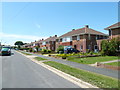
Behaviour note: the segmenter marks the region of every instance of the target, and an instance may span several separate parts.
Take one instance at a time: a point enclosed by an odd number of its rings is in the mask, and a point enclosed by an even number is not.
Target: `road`
[[[14,55],[10,56],[2,56],[2,87],[5,88],[80,88],[80,87],[59,76],[45,68],[33,62],[24,56],[23,56],[20,54],[14,51],[13,50]]]

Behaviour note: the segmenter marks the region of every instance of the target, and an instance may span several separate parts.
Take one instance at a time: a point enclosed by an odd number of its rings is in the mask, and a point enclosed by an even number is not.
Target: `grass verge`
[[[80,58],[72,57],[68,57],[68,59],[67,60],[79,63],[86,64],[93,64],[97,62],[102,62],[114,60],[118,60],[118,57],[116,56],[102,56],[98,57],[92,57]]]
[[[23,52],[20,53],[27,55],[33,55],[28,53]]]
[[[114,78],[109,77],[94,73],[90,72],[75,68],[71,67],[67,65],[62,64],[52,61],[47,61],[49,62],[44,62],[44,63],[53,67],[62,71],[78,78],[82,80],[92,84],[93,85],[97,86],[101,88],[118,88],[118,80]]]
[[[35,57],[35,59],[39,61],[48,60],[48,59],[43,58],[39,57]]]
[[[110,63],[104,63],[107,65],[116,66],[120,66],[120,62],[114,62]]]

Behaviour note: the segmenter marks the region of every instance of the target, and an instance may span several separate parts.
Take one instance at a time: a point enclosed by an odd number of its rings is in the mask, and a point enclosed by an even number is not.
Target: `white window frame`
[[[78,34],[77,39],[78,40],[80,40],[80,36]]]

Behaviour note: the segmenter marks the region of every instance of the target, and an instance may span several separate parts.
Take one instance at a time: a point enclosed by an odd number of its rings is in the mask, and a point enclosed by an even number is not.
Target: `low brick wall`
[[[101,63],[97,63],[97,67],[99,67],[111,69],[116,70],[120,70],[120,67],[119,66],[115,66],[103,64]]]

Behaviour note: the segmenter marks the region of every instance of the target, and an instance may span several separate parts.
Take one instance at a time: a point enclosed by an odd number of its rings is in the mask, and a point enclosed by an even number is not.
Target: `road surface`
[[[13,50],[14,55],[10,56],[2,56],[2,88],[80,88],[80,87],[59,76],[52,72],[33,62],[24,56],[14,51]]]

